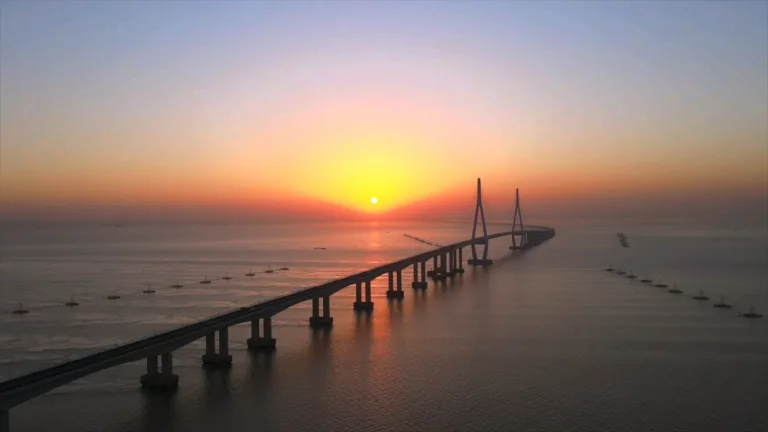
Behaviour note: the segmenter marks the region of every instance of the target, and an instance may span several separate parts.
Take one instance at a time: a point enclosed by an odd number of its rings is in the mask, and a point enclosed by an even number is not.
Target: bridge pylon
[[[471,247],[472,257],[466,262],[470,265],[477,266],[487,266],[492,264],[492,260],[488,258],[488,236],[482,200],[481,179],[477,178],[477,196],[472,235],[472,242]],[[483,251],[482,258],[478,258],[475,240],[477,240],[478,216],[481,220],[483,233]]]
[[[522,212],[520,205],[519,187],[516,191],[515,207],[513,219],[512,233],[512,245],[508,248],[511,250],[521,250],[527,248],[527,237],[523,222]]]

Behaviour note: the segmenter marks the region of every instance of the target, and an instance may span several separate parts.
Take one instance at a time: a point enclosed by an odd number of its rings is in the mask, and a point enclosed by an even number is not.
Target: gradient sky
[[[765,202],[768,191],[768,3],[759,1],[513,2],[235,2],[1,1],[0,6],[0,176],[3,207],[17,214],[61,208],[78,210],[216,207],[232,211],[281,209],[308,213],[325,211],[322,202],[357,210],[384,212],[425,199],[443,203],[471,198],[475,178],[482,175],[489,200],[506,203],[519,186],[533,202],[608,201],[630,197],[654,197],[685,206],[721,194],[745,203]],[[368,203],[371,195],[381,200],[375,208]]]

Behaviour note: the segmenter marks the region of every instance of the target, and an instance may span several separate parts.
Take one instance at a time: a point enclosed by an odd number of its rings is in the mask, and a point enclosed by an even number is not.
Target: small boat
[[[763,316],[764,315],[755,312],[754,307],[753,305],[750,305],[750,308],[748,312],[742,314],[743,317],[752,319],[757,318],[762,318]]]
[[[70,307],[79,306],[79,303],[74,301],[74,297],[71,297],[70,301],[66,302],[65,305],[66,306]]]
[[[680,294],[684,292],[678,288],[676,283],[675,285],[674,283],[673,288],[672,288],[668,290],[669,293],[678,294]]]
[[[634,275],[631,271],[629,272],[624,276],[630,279],[636,279],[637,277],[638,276]]]
[[[692,297],[695,300],[705,301],[710,299],[708,296],[704,295],[703,290],[700,289],[699,294]]]
[[[285,271],[289,270],[289,267],[285,266],[282,267],[278,270]]]
[[[249,277],[251,277],[255,276],[255,273],[251,270],[250,272],[249,270],[249,273],[244,274]]]
[[[207,277],[203,277],[205,278],[198,283],[203,284],[211,284],[211,280],[207,279]]]
[[[182,286],[178,280],[175,284],[170,287],[175,288],[182,288],[183,286],[183,284]]]
[[[615,272],[616,274],[621,275],[625,275],[628,273],[622,270],[619,270]]]
[[[664,283],[657,283],[653,285],[656,287],[661,288],[668,288],[668,285]]]
[[[19,304],[18,308],[12,311],[12,313],[17,315],[21,315],[29,313],[29,310],[28,310],[24,308],[22,303],[19,303]]]
[[[614,272],[615,270],[612,266],[612,265],[608,264],[610,265],[606,268],[604,270],[608,272]]]
[[[648,278],[644,278],[640,280],[640,282],[645,283],[652,283],[652,280]]]
[[[263,272],[265,273],[274,273],[274,271],[271,267],[269,268],[268,269]]]
[[[713,307],[718,308],[722,308],[727,309],[732,308],[732,305],[726,303],[724,297],[725,296],[721,296],[719,302],[713,305]]]
[[[107,299],[112,300],[120,299],[120,296],[118,295],[110,295],[106,297]]]
[[[231,280],[232,278],[232,277],[228,275],[224,275],[226,276],[222,277],[223,280]]]
[[[155,290],[151,288],[151,284],[148,284],[148,288],[142,291],[145,294],[151,294],[155,293]]]

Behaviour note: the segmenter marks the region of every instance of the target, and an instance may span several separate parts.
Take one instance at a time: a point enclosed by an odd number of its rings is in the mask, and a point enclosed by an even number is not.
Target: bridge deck
[[[316,298],[330,295],[351,285],[373,279],[381,275],[406,268],[414,264],[445,253],[451,250],[477,244],[482,244],[489,240],[514,234],[508,231],[455,243],[345,277],[216,316],[120,346],[92,354],[88,356],[5,381],[0,384],[0,412],[6,410],[48,391],[82,377],[108,368],[143,359],[149,356],[170,352],[206,336],[210,332],[258,318],[269,317],[296,304]],[[543,227],[529,231],[542,231]]]

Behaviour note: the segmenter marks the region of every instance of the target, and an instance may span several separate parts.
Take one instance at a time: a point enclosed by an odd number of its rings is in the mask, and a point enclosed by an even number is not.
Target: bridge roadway
[[[384,274],[403,270],[408,267],[468,246],[484,244],[489,240],[505,236],[516,235],[538,231],[555,231],[545,227],[538,227],[522,232],[507,231],[456,243],[432,250],[355,274],[229,312],[120,346],[89,355],[85,357],[5,381],[0,384],[0,416],[4,416],[7,422],[9,409],[46,392],[80,378],[108,368],[171,352],[219,330],[255,319],[270,317],[290,307],[302,302],[328,296],[351,285],[370,281]],[[0,432],[4,428],[0,418]]]

